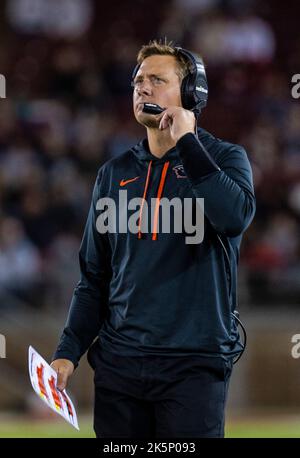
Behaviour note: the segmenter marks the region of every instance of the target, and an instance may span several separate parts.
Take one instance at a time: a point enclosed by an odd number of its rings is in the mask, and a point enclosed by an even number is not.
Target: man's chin
[[[139,113],[137,117],[136,118],[138,122],[139,123],[144,126],[150,128],[157,128],[159,127],[159,123],[160,121],[155,118],[155,116],[144,113]]]

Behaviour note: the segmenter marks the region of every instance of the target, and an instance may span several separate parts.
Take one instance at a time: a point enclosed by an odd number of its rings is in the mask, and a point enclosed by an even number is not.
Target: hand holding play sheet
[[[29,349],[29,360],[28,358],[30,379],[34,390],[45,403],[52,409],[63,417],[74,427],[79,430],[75,408],[71,400],[65,390],[60,391],[56,388],[57,378],[57,374],[43,358],[38,354],[34,348],[30,346]]]

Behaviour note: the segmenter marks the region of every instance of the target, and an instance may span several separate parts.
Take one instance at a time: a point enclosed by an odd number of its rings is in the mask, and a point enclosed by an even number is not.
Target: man
[[[58,372],[58,388],[63,389],[82,355],[89,348],[88,359],[95,372],[95,398],[94,427],[97,437],[223,437],[225,404],[233,358],[242,348],[233,311],[236,303],[236,271],[242,234],[251,222],[255,211],[255,202],[250,165],[243,147],[219,140],[201,128],[196,131],[195,110],[183,108],[182,103],[185,95],[181,88],[192,69],[185,54],[171,44],[154,41],[142,48],[138,56],[138,65],[134,73],[133,109],[136,120],[146,128],[148,138],[120,156],[109,161],[100,168],[94,189],[92,202],[80,250],[81,280],[75,289],[67,322],[51,366]],[[159,210],[161,199],[192,199],[193,203],[190,219],[195,217],[199,198],[204,199],[204,236],[199,243],[186,243],[186,231],[165,233],[159,230]],[[102,231],[100,221],[105,212],[100,200],[109,197],[115,200],[119,220],[126,210],[118,200],[119,189],[126,189],[128,199],[142,197],[135,233],[123,231]],[[145,223],[151,198],[155,198],[151,232],[147,232]],[[161,114],[144,113],[144,103],[156,104],[165,109]],[[196,88],[205,94],[205,87]],[[193,69],[202,70],[200,64]]]

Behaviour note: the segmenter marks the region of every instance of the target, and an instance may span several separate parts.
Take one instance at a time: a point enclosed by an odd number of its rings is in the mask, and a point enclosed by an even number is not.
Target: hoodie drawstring
[[[142,213],[144,204],[146,197],[148,187],[149,183],[150,174],[152,165],[152,159],[149,163],[148,167],[147,176],[145,184],[144,191],[142,199],[142,203],[140,208],[139,217],[138,234],[138,238],[141,239],[142,237],[141,227],[142,223]]]
[[[157,234],[158,220],[160,200],[162,195],[168,169],[169,165],[169,160],[164,164],[163,168],[158,189],[154,214],[154,225],[153,229],[152,240],[157,240]],[[142,215],[144,203],[145,202],[148,188],[152,164],[152,161],[149,161],[148,169],[141,206],[139,215],[138,234],[138,238],[141,239],[142,237],[141,227],[142,225]]]
[[[157,194],[155,210],[154,217],[154,225],[152,237],[152,240],[157,240],[157,231],[158,221],[159,209],[160,201],[164,186],[167,172],[169,166],[169,162],[165,162],[162,172],[158,190]]]

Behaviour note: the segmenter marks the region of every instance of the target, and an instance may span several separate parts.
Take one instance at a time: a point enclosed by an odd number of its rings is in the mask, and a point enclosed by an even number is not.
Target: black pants
[[[152,356],[148,355],[137,357],[116,355],[99,348],[98,342],[89,350],[88,359],[95,372],[94,379],[95,385],[94,428],[97,438],[147,438],[224,437],[224,413],[229,380],[233,364],[226,362],[220,358],[196,357]]]

